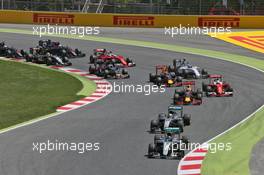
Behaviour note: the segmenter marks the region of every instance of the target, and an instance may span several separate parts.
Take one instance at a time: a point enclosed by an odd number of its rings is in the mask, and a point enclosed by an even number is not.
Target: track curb
[[[111,93],[111,87],[112,87],[111,83],[106,80],[102,78],[84,71],[75,68],[67,67],[52,66],[49,68],[57,69],[67,73],[71,73],[88,78],[89,80],[94,81],[96,85],[96,89],[94,93],[91,94],[91,95],[77,101],[67,104],[63,106],[58,107],[56,111],[59,112],[65,112],[69,111],[74,110],[81,107],[89,104],[99,100]]]

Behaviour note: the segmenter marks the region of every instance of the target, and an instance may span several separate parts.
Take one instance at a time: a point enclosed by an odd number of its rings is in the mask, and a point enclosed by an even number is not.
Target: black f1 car
[[[53,55],[49,53],[44,54],[41,50],[42,49],[36,48],[31,48],[30,50],[30,54],[26,57],[26,61],[29,62],[40,64],[46,64],[47,66],[51,65],[62,66],[71,66],[72,64],[68,58],[66,57],[61,57],[54,55]]]
[[[195,81],[186,81],[188,82],[183,82],[183,90],[176,89],[174,94],[173,101],[175,105],[198,105],[202,104],[202,98],[203,94],[201,90],[199,89],[195,90]]]
[[[182,106],[178,106],[170,105],[168,108],[168,113],[167,115],[164,113],[159,114],[158,119],[151,120],[150,127],[150,131],[151,133],[155,133],[158,131],[165,132],[163,131],[167,128],[175,127],[173,128],[179,128],[179,132],[183,132],[183,127],[185,126],[189,126],[191,123],[191,115],[189,114],[183,114],[183,108]]]
[[[94,49],[93,53],[94,54],[90,56],[90,63],[98,63],[98,61],[101,62],[111,62],[115,64],[116,66],[123,67],[132,67],[136,66],[135,62],[133,62],[133,60],[129,58],[125,58],[124,56],[120,55],[116,55],[111,52],[112,51],[108,51],[105,49]]]
[[[49,40],[40,40],[38,45],[37,48],[39,48],[43,49],[45,53],[49,53],[48,52],[53,55],[55,55],[60,57],[75,58],[80,57],[84,57],[87,55],[83,53],[78,49],[73,49],[67,46],[63,46],[59,43],[61,42],[56,42]]]
[[[230,84],[229,84],[224,81],[223,80],[223,76],[221,75],[210,75],[209,78],[209,83],[207,84],[203,82],[202,84],[202,88],[205,93],[206,96],[211,97],[229,97],[233,96],[233,88],[231,88]]]
[[[156,71],[155,75],[154,75],[150,73],[149,76],[149,82],[153,82],[155,84],[159,86],[163,85],[167,87],[175,87],[182,86],[182,77],[178,76],[173,72],[169,72],[169,67],[166,65],[157,65],[156,67]]]
[[[191,64],[184,59],[176,60],[174,58],[173,62],[173,66],[169,66],[169,72],[173,72],[177,75],[175,76],[180,76],[184,78],[185,79],[193,79],[208,78],[208,72],[204,69],[199,68],[201,67],[191,65]]]
[[[103,63],[101,64],[94,64],[93,66],[89,66],[89,72],[90,74],[94,74],[98,76],[103,77],[106,79],[125,79],[130,78],[130,76],[127,71],[126,69],[121,69],[113,64],[112,63],[110,64]]]
[[[154,140],[154,144],[149,144],[148,149],[148,158],[153,158],[172,159],[179,159],[183,158],[185,154],[185,150],[184,148],[189,144],[189,140],[188,138],[184,136],[180,136],[178,132],[179,132],[179,128],[166,128],[165,130],[165,134],[161,135],[155,135]]]
[[[9,47],[4,43],[6,42],[0,42],[0,56],[6,57],[9,58],[23,59],[26,53],[22,50],[15,49],[14,47]]]

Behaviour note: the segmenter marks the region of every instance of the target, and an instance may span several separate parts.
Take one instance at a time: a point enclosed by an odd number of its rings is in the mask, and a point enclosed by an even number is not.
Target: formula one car
[[[14,47],[9,47],[4,43],[6,42],[0,42],[0,56],[6,57],[9,58],[23,59],[24,57],[25,52],[22,50],[15,49]]]
[[[38,48],[42,48],[46,53],[48,52],[53,55],[55,55],[61,57],[73,58],[84,57],[87,55],[83,53],[78,49],[73,49],[67,46],[63,46],[59,43],[61,42],[56,42],[49,40],[40,40],[39,43]]]
[[[178,76],[173,72],[169,72],[169,67],[166,65],[157,65],[156,67],[156,71],[155,75],[154,75],[150,73],[149,76],[149,82],[151,82],[159,86],[163,85],[167,87],[175,87],[182,86],[182,77]]]
[[[185,153],[184,149],[182,149],[183,144],[187,145],[190,143],[189,142],[188,138],[184,136],[181,136],[177,133],[179,132],[179,128],[166,128],[165,130],[165,134],[161,135],[155,135],[154,140],[154,144],[149,144],[148,149],[148,158],[153,158],[172,159],[180,159],[184,157]]]
[[[132,67],[136,66],[135,62],[133,62],[133,60],[129,58],[124,58],[124,56],[120,55],[116,55],[111,52],[112,51],[108,51],[105,49],[94,49],[94,51],[93,55],[90,56],[90,63],[97,63],[98,61],[103,62],[113,62],[116,66],[125,67]]]
[[[184,82],[183,90],[176,89],[174,94],[173,101],[175,105],[198,105],[202,104],[202,98],[203,94],[201,90],[199,89],[195,90],[195,83],[194,81],[190,81],[188,82]]]
[[[179,128],[179,132],[183,132],[183,127],[185,126],[189,126],[191,123],[191,115],[189,114],[183,114],[183,107],[179,106],[171,105],[168,108],[168,113],[167,115],[164,113],[159,114],[158,119],[151,120],[150,127],[150,131],[151,133],[155,133],[158,131],[164,132],[165,129],[170,127]]]
[[[196,66],[193,66],[188,62],[184,59],[179,59],[181,60],[173,60],[173,66],[169,66],[169,72],[173,72],[177,75],[175,76],[180,76],[186,79],[193,79],[208,78],[208,72],[204,69],[202,69]]]
[[[108,64],[105,63],[101,64],[94,64],[94,66],[89,66],[89,72],[90,74],[94,74],[98,76],[103,77],[106,79],[125,79],[130,78],[130,76],[127,71],[126,69],[121,69],[113,64]]]
[[[47,66],[51,65],[62,66],[71,66],[72,64],[67,57],[59,57],[55,55],[53,55],[49,53],[43,54],[45,53],[41,52],[41,49],[31,48],[30,50],[30,54],[26,57],[26,61],[29,62],[40,64],[46,64]]]
[[[228,97],[233,96],[233,90],[229,84],[223,81],[223,76],[221,75],[210,75],[209,78],[209,83],[207,84],[203,82],[202,85],[202,90],[205,92],[206,96],[211,97]]]

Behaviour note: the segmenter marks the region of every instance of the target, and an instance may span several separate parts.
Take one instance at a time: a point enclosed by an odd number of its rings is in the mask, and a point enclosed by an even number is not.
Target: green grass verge
[[[249,169],[248,164],[250,156],[251,150],[256,143],[264,136],[263,130],[259,131],[257,136],[248,131],[254,131],[254,128],[259,125],[264,123],[264,116],[263,111],[257,113],[254,117],[227,133],[218,138],[212,142],[220,141],[227,142],[232,141],[233,150],[227,153],[220,152],[216,154],[208,154],[203,166],[202,174],[207,175],[205,174],[215,175],[219,174],[223,175],[233,175],[238,174],[240,175],[249,174]],[[118,44],[152,48],[192,54],[205,56],[224,60],[246,65],[252,67],[259,69],[264,70],[264,60],[261,60],[245,56],[226,53],[224,52],[193,48],[186,47],[174,45],[157,43],[144,41],[140,41],[124,39],[120,39],[104,37],[92,36],[86,36],[82,38],[72,35],[51,35],[55,37],[59,37],[77,39],[94,41],[101,42]],[[21,34],[27,34],[32,35],[32,31],[27,30],[9,29],[0,29],[0,32],[14,33]],[[253,134],[255,137],[253,140],[252,138]],[[250,141],[248,140],[251,135]]]
[[[216,153],[208,153],[203,163],[202,170],[202,174],[205,175],[250,175],[249,167],[249,163],[253,146],[260,140],[263,138],[264,128],[264,109],[256,114],[246,122],[233,129],[222,136],[211,142],[216,143],[232,143],[232,151],[219,151]]]
[[[89,86],[92,88],[82,88],[84,87],[81,81],[70,75],[49,69],[43,69],[35,66],[9,61],[0,60],[0,72],[1,76],[0,89],[0,107],[1,105],[0,114],[0,129],[6,128],[35,118],[55,112],[57,107],[82,98],[84,93],[92,93],[95,85]]]

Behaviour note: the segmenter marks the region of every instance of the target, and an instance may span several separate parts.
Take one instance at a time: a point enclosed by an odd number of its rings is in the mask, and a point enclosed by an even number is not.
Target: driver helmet
[[[46,56],[49,57],[52,55],[48,52],[47,54],[46,52]]]
[[[220,84],[221,82],[222,81],[218,78],[214,80],[215,85],[216,84]]]
[[[113,69],[114,66],[111,64],[110,65],[109,63],[108,68]]]
[[[175,78],[176,76],[175,72],[170,72],[170,74],[171,78]]]
[[[192,89],[190,85],[187,85],[186,88],[187,91],[191,91]]]
[[[172,117],[174,113],[173,111],[169,111],[168,114],[169,117]]]
[[[62,52],[63,55],[67,55],[65,54],[67,53],[65,49],[63,49]]]
[[[47,47],[47,43],[45,41],[42,45],[44,48]]]

